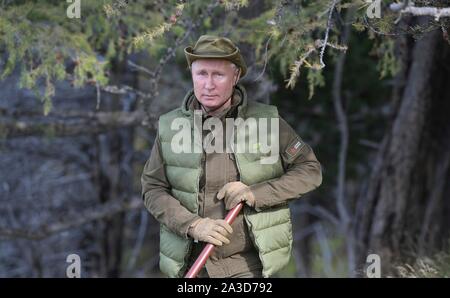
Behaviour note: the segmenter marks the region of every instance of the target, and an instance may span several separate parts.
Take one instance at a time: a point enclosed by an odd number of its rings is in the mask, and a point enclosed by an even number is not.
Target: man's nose
[[[209,76],[206,81],[205,88],[209,90],[214,89],[215,87],[215,86],[212,76]]]

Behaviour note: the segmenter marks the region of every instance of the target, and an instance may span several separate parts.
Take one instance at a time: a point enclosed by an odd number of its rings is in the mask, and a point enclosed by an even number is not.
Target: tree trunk
[[[448,87],[450,83],[450,48],[438,30],[428,33],[414,44],[406,81],[393,122],[386,134],[374,163],[373,171],[365,197],[364,210],[356,219],[357,235],[359,245],[359,259],[364,262],[368,253],[375,253],[381,256],[383,274],[391,271],[388,265],[394,262],[405,261],[405,257],[415,257],[420,253],[429,254],[443,245],[443,240],[448,239],[448,220],[445,215],[449,202],[442,197],[446,192],[444,182],[449,180],[450,124],[448,120],[450,91]]]
[[[133,194],[133,174],[132,167],[133,145],[134,127],[127,128],[125,127],[97,136],[97,149],[96,176],[98,188],[99,199],[101,203],[116,201],[120,201],[131,198]],[[102,228],[100,238],[101,247],[102,251],[101,256],[101,276],[106,277],[121,277],[121,267],[123,255],[124,221],[124,213],[120,212],[109,217],[101,223]],[[124,95],[116,95],[106,96],[102,99],[101,104],[103,108],[109,111],[119,111],[122,113],[133,113],[136,106],[136,97],[132,94],[128,93]],[[112,76],[111,81],[116,82],[134,80],[134,75],[128,79],[124,60],[117,64]]]

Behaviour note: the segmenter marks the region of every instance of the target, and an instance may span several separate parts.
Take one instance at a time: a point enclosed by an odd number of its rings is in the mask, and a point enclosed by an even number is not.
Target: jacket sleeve
[[[188,238],[187,234],[190,224],[200,217],[196,214],[192,213],[170,194],[170,185],[167,178],[161,153],[159,137],[157,136],[152,149],[151,154],[145,165],[141,176],[142,190],[142,198],[147,209],[155,218],[160,224],[164,224],[169,229],[181,237]]]
[[[263,182],[250,186],[250,189],[256,197],[255,209],[258,211],[287,202],[290,199],[297,198],[317,188],[322,182],[322,177],[321,166],[314,153],[311,147],[302,140],[286,121],[280,118],[279,132],[280,138],[279,142],[280,146],[280,154],[285,172],[281,177]]]

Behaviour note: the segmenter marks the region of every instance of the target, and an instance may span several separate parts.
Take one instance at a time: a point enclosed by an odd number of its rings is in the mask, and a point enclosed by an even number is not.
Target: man
[[[191,71],[194,87],[185,97],[181,107],[163,115],[159,119],[158,134],[151,153],[142,173],[142,195],[147,209],[161,223],[160,244],[160,269],[170,277],[182,277],[194,262],[206,243],[213,243],[216,248],[198,277],[269,277],[284,267],[291,257],[292,245],[292,229],[288,201],[298,197],[318,187],[322,180],[320,165],[312,150],[278,114],[276,107],[255,102],[248,99],[244,88],[236,82],[246,74],[247,68],[238,48],[229,39],[205,35],[200,37],[194,47],[186,47],[185,54]],[[273,119],[277,125],[266,134],[270,137],[276,136],[276,159],[268,163],[261,162],[269,155],[262,152],[261,143],[253,143],[248,146],[258,150],[251,152],[241,152],[231,145],[227,133],[215,127],[222,126],[225,130],[245,134],[239,142],[250,139],[252,132],[263,130],[240,129],[227,120],[238,118],[245,120],[254,119],[258,120]],[[194,128],[187,130],[189,138],[195,140],[196,116],[200,113],[201,147],[200,151],[174,151],[178,134],[176,122],[194,123]],[[243,209],[231,226],[223,220],[228,211],[242,201],[246,201]],[[215,125],[203,128],[211,120],[216,120]],[[190,139],[186,148],[192,148]],[[212,150],[222,146],[223,150]]]

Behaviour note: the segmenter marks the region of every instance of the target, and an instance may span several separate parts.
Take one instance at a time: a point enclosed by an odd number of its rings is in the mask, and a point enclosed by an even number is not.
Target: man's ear
[[[241,70],[239,67],[237,74],[237,77],[235,82],[234,85],[235,86],[236,86],[238,81],[239,81]]]

